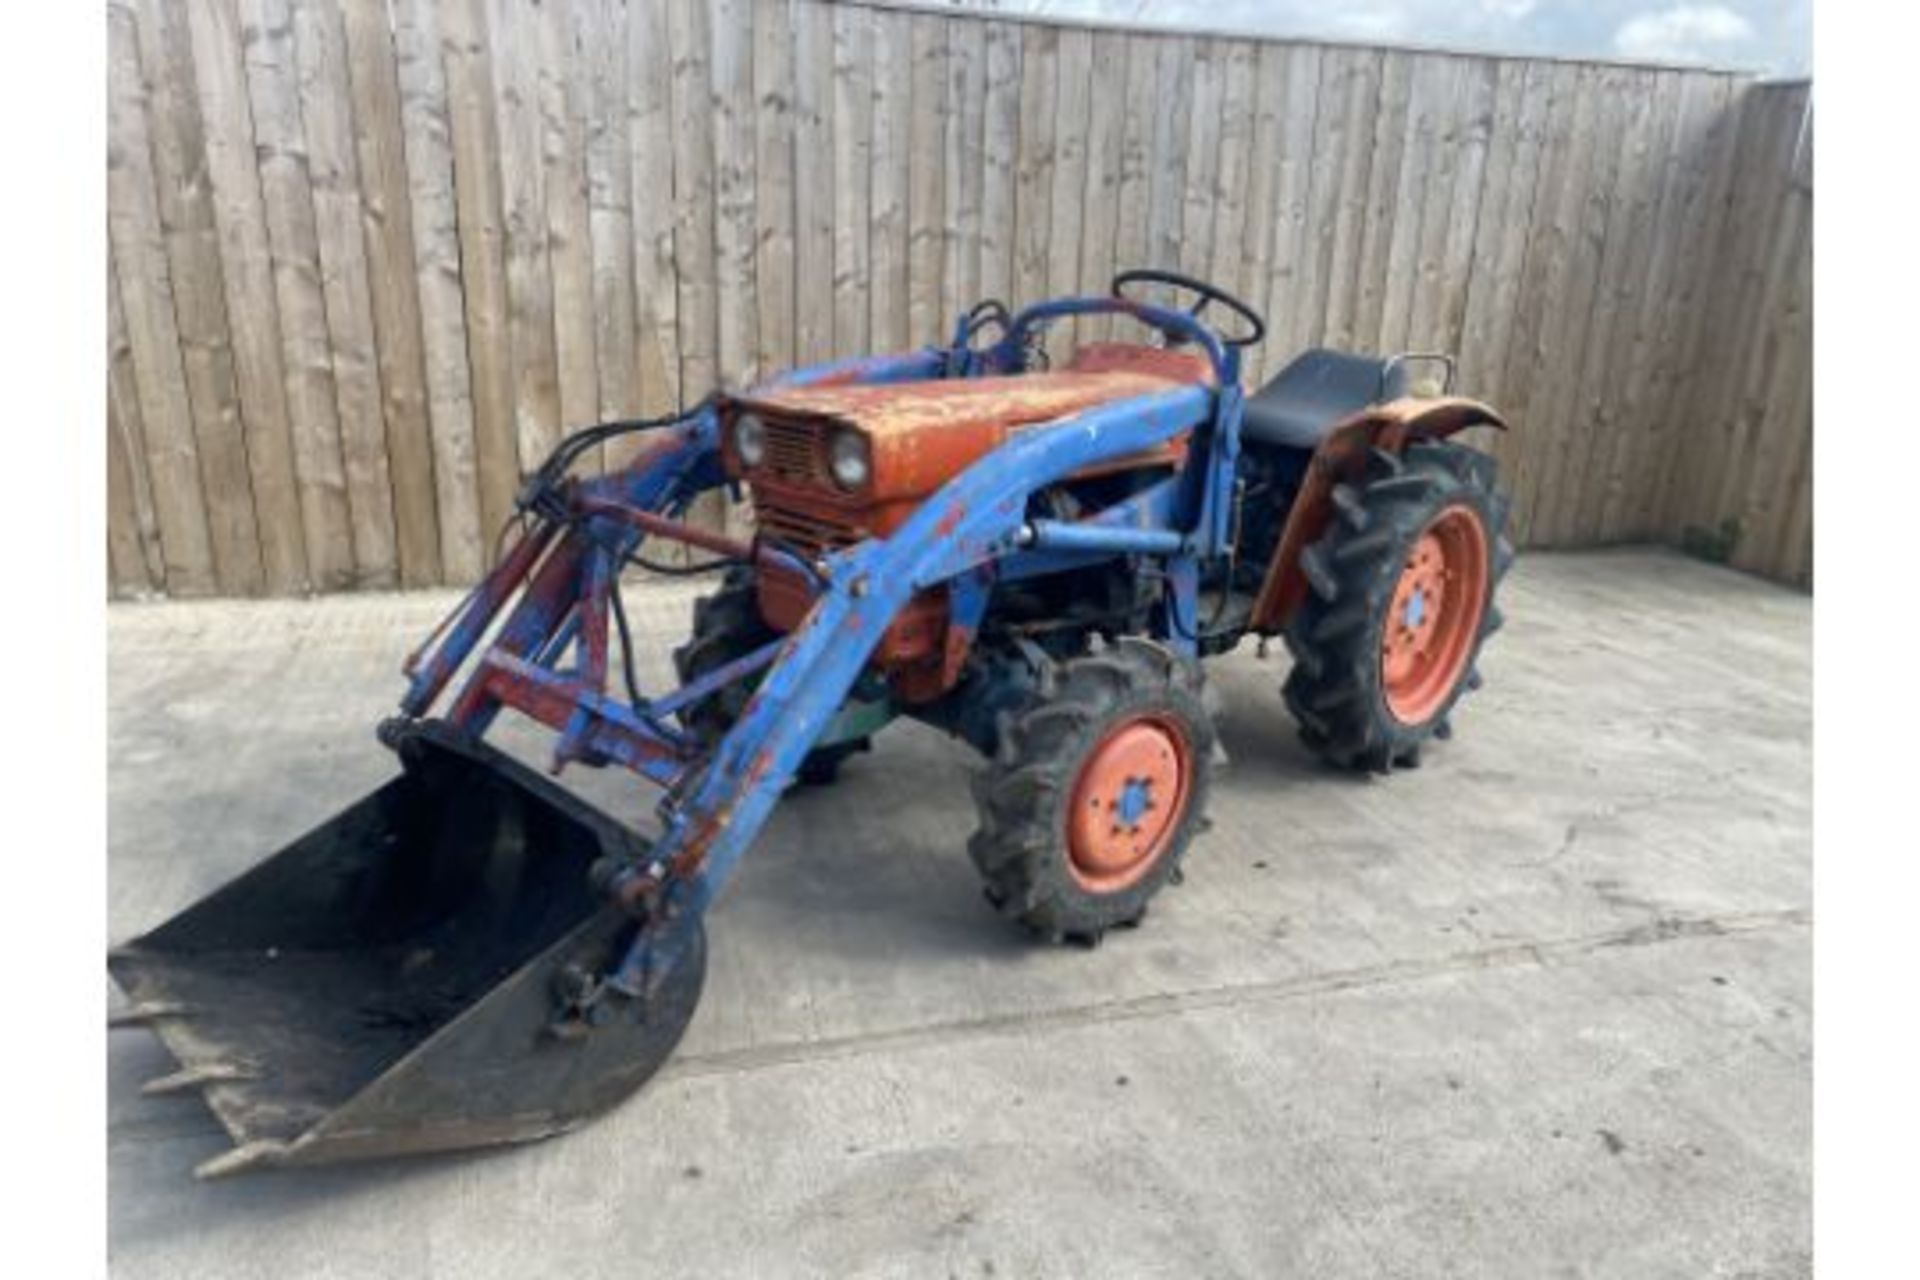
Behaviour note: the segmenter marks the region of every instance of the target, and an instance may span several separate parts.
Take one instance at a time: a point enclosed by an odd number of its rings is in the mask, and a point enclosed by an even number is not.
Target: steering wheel
[[[1250,346],[1261,341],[1267,332],[1264,319],[1248,305],[1219,287],[1177,272],[1148,268],[1136,268],[1119,273],[1112,279],[1111,292],[1115,297],[1128,302],[1146,301],[1129,294],[1126,286],[1147,283],[1166,285],[1198,295],[1197,301],[1187,309],[1189,315],[1197,319],[1211,303],[1217,302],[1246,322],[1247,330],[1230,336],[1215,330],[1223,346],[1237,348]]]

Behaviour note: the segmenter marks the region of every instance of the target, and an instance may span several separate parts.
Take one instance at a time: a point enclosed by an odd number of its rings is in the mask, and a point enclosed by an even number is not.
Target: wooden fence
[[[1810,587],[1812,578],[1812,130],[1809,85],[1759,85],[1744,96],[1728,214],[1711,258],[1713,285],[1702,319],[1710,334],[1682,398],[1669,402],[1677,444],[1661,478],[1667,485],[1664,534],[1695,553]]]
[[[1507,465],[1524,543],[1570,545],[1684,535],[1764,571],[1806,577],[1806,180],[1794,96],[1729,74],[1123,30],[804,0],[109,0],[109,586],[119,594],[257,594],[470,581],[482,570],[519,476],[572,424],[665,409],[789,364],[931,341],[976,297],[1103,291],[1116,267],[1151,263],[1205,275],[1266,309],[1273,332],[1249,369],[1256,380],[1306,345],[1459,350],[1463,386],[1507,410],[1516,430],[1490,444]]]

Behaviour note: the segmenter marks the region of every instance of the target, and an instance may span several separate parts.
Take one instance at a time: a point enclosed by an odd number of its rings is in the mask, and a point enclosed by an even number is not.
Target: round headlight
[[[764,460],[766,452],[766,430],[764,422],[756,415],[744,412],[736,420],[733,430],[733,445],[736,456],[744,467],[751,468],[759,466]]]
[[[833,434],[828,445],[829,469],[834,480],[841,488],[852,490],[861,488],[867,484],[871,471],[870,449],[866,436],[856,431],[843,429]]]

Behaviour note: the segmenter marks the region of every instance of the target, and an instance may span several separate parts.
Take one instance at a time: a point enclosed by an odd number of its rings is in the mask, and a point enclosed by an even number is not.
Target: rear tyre
[[[728,570],[717,592],[694,601],[692,635],[672,654],[677,674],[683,685],[778,639],[778,633],[764,623],[759,611],[755,581],[751,569],[738,567]],[[682,723],[703,745],[712,746],[720,741],[744,712],[759,678],[749,677],[724,688],[679,714]],[[842,764],[849,756],[868,747],[867,739],[814,749],[803,761],[795,777],[802,785],[825,786],[835,781]]]
[[[1465,446],[1422,442],[1398,456],[1374,450],[1363,484],[1336,486],[1331,527],[1300,558],[1310,591],[1284,633],[1295,664],[1284,686],[1284,698],[1310,747],[1339,767],[1375,772],[1416,765],[1428,740],[1449,737],[1455,703],[1481,683],[1476,664],[1481,646],[1503,622],[1493,594],[1515,556],[1504,531],[1509,501],[1495,490],[1495,460]]]
[[[1177,875],[1192,837],[1205,823],[1215,732],[1202,702],[1200,666],[1145,640],[1127,638],[1097,654],[1064,662],[1051,686],[1005,726],[997,756],[974,782],[980,825],[968,846],[994,907],[1046,939],[1096,943],[1110,928],[1138,923],[1152,897]]]

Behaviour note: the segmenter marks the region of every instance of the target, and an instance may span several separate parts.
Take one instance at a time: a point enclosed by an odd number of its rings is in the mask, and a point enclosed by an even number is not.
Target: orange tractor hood
[[[1205,380],[1205,368],[1186,354],[1139,347],[1107,357],[1115,367],[1103,367],[1101,348],[1085,348],[1074,368],[1020,375],[883,384],[797,388],[742,395],[732,403],[772,419],[809,420],[853,427],[869,437],[874,481],[860,501],[882,502],[928,495],[1020,429],[1058,419],[1114,401],[1153,394]]]

